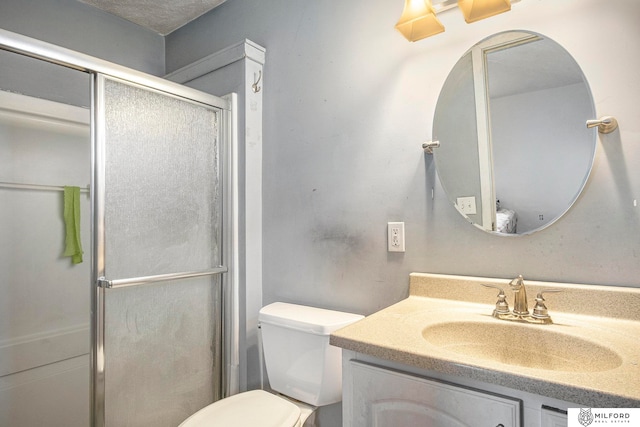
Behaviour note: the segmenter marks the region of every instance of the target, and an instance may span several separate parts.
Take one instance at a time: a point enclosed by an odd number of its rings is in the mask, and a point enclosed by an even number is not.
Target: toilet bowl
[[[284,398],[262,390],[253,390],[231,396],[211,404],[197,412],[184,421],[179,427],[192,427],[219,426],[224,427],[228,426],[247,427],[301,427],[312,411],[310,407],[305,415],[300,407]]]
[[[271,388],[279,395],[261,390],[253,390],[237,394],[212,403],[189,417],[178,427],[300,427],[314,412],[316,407],[336,403],[341,400],[342,383],[341,372],[341,349],[330,345],[329,338],[331,332],[362,319],[361,315],[279,302],[265,306],[260,310],[259,317],[266,370]]]

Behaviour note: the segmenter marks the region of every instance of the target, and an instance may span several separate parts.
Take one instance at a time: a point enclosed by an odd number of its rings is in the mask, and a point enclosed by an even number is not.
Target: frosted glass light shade
[[[401,32],[406,39],[412,42],[440,33],[444,31],[444,27],[436,16],[430,0],[405,0],[405,6],[402,15],[394,28]]]
[[[458,0],[458,5],[462,12],[467,23],[470,23],[487,18],[491,16],[511,10],[511,5],[510,0]]]

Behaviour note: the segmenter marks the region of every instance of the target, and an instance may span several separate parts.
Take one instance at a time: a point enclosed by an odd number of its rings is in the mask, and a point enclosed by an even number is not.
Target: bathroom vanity
[[[525,321],[509,321],[494,316],[499,293],[504,293],[508,304],[514,303],[509,280],[445,275],[413,273],[410,278],[410,294],[408,298],[332,334],[330,343],[343,348],[343,426],[397,425],[476,426],[496,426],[554,427],[567,425],[567,408],[627,408],[640,406],[640,342],[640,289],[524,281],[532,309],[534,297],[542,292],[552,321],[538,324]],[[481,284],[495,285],[506,292],[488,288]],[[543,293],[546,289],[560,290],[554,294]]]

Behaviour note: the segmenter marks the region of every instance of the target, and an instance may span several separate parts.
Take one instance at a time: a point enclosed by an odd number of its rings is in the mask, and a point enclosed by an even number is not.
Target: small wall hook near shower
[[[252,85],[252,90],[255,94],[256,93],[260,92],[261,88],[258,84],[260,82],[261,78],[261,75],[262,73],[260,69],[259,72],[257,79]],[[254,72],[254,79],[256,78]]]
[[[425,153],[429,154],[433,154],[433,149],[436,148],[440,147],[440,142],[438,141],[429,141],[422,144],[422,147]]]
[[[592,128],[597,126],[600,133],[607,134],[613,132],[618,126],[618,122],[614,117],[610,116],[604,116],[599,119],[595,120],[587,120],[586,123],[587,128]]]

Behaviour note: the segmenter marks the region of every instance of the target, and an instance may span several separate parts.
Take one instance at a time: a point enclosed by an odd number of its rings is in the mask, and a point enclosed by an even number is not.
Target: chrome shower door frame
[[[235,122],[235,104],[233,96],[221,98],[119,65],[35,39],[0,29],[0,49],[92,74],[91,139],[91,218],[92,240],[91,307],[91,427],[105,427],[105,294],[109,288],[138,285],[190,277],[222,274],[222,312],[227,311],[230,306],[224,299],[234,291],[228,289],[234,282],[233,254],[236,220],[237,214],[232,189],[235,184],[232,159],[234,152],[235,130],[232,126]],[[105,167],[104,163],[105,133],[104,112],[99,102],[103,94],[105,78],[114,79],[217,110],[220,114],[219,141],[219,173],[221,185],[221,265],[208,270],[179,272],[126,279],[110,280],[104,277],[105,267],[105,215]],[[226,341],[224,334],[229,328],[225,324],[217,326],[221,329],[223,347]],[[226,378],[225,372],[220,372],[220,387],[225,388]],[[222,356],[229,353],[223,348]],[[220,366],[224,368],[226,364],[222,360]],[[223,314],[223,323],[227,315]]]

